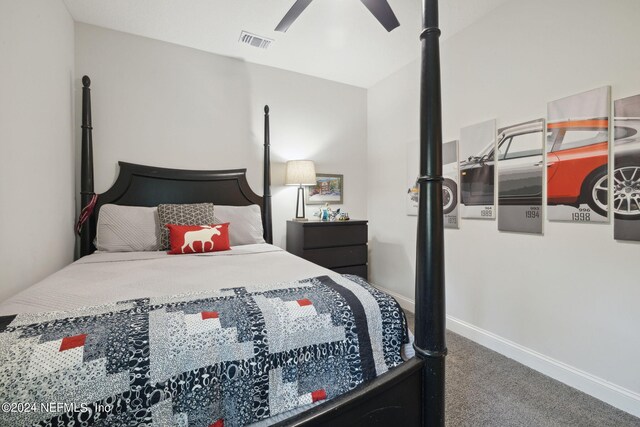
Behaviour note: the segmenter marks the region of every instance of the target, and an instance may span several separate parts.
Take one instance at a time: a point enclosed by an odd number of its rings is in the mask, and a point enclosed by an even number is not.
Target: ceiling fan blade
[[[275,31],[286,32],[291,25],[299,16],[311,2],[313,0],[297,0],[285,15],[275,29]]]
[[[386,0],[360,0],[365,5],[378,21],[382,24],[385,29],[389,32],[399,26],[400,24],[389,4]]]

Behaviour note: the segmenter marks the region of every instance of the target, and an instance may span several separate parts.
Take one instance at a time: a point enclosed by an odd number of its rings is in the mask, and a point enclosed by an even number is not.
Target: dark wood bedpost
[[[265,104],[264,111],[264,160],[263,197],[263,218],[264,238],[267,243],[273,244],[272,227],[272,216],[271,195],[270,186],[271,182],[270,163],[270,139],[269,116],[269,106]]]
[[[423,0],[423,30],[420,35],[422,48],[421,71],[420,114],[420,196],[418,216],[415,296],[416,306],[415,333],[414,345],[417,356],[424,360],[423,377],[423,409],[422,426],[445,426],[445,357],[447,352],[445,340],[445,329],[446,325],[445,310],[444,249],[442,195],[442,126],[439,42],[440,31],[438,27],[438,0]]]
[[[93,153],[92,140],[91,100],[90,93],[90,87],[91,81],[89,77],[85,75],[82,79],[83,86],[82,91],[82,143],[81,166],[81,209],[86,208],[90,203],[94,193]],[[80,257],[90,253],[92,245],[90,231],[90,221],[85,222],[80,231]]]

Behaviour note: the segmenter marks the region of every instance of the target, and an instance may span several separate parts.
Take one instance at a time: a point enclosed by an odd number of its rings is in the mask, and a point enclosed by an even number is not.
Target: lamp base
[[[301,183],[298,189],[296,204],[296,216],[294,220],[297,221],[306,221],[304,198],[304,190],[302,185]],[[302,212],[301,216],[300,214],[300,209]]]
[[[305,218],[292,218],[292,221],[301,222],[305,222],[310,220],[306,218]]]

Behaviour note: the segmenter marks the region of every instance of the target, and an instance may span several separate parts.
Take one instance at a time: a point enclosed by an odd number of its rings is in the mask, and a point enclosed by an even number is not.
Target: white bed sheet
[[[167,296],[185,293],[207,291],[253,284],[269,284],[297,280],[324,275],[335,276],[337,273],[307,261],[270,244],[252,244],[232,247],[229,251],[187,255],[169,255],[164,252],[97,253],[84,257],[0,304],[0,315],[67,310],[143,297]]]

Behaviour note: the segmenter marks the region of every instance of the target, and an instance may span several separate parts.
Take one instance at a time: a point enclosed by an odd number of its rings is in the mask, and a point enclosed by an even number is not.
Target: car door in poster
[[[542,214],[544,151],[544,119],[539,119],[499,129],[497,141],[498,175],[498,230],[505,231],[541,234],[543,229]]]
[[[548,103],[547,138],[547,211],[549,220],[592,223],[608,221],[608,167],[610,99],[610,87],[606,86]]]
[[[614,160],[612,176],[612,185],[613,191],[612,210],[614,214],[614,239],[621,240],[640,241],[640,94],[626,98],[614,101]]]
[[[494,158],[496,135],[495,119],[462,128],[459,145],[460,167],[460,194],[461,214],[462,218],[495,219],[495,196],[494,181],[495,177]]]

